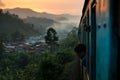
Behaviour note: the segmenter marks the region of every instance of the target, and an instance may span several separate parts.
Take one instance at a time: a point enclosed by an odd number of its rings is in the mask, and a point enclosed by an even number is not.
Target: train
[[[89,80],[120,80],[120,43],[120,0],[85,0],[84,3],[83,9],[82,10],[82,14],[79,25],[78,35],[79,41],[83,44],[85,44],[87,49],[86,56],[86,65],[87,72],[89,76]]]

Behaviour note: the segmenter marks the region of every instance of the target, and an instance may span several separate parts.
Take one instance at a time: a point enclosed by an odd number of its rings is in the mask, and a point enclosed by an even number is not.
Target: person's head
[[[74,50],[77,54],[79,57],[80,58],[82,59],[86,52],[86,46],[83,44],[77,44],[75,48],[74,49]]]

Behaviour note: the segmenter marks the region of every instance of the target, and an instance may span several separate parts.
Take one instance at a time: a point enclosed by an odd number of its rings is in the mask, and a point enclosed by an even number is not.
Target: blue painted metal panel
[[[97,40],[96,43],[96,80],[109,80],[109,75],[110,73],[109,74],[110,64],[110,56],[111,50],[110,52],[111,40],[111,23],[109,21],[110,18],[109,13],[109,7],[105,12],[102,8],[104,7],[102,6],[100,6],[101,5],[102,5],[103,4],[101,0],[100,2],[102,3],[99,5],[99,6],[99,7],[101,11],[98,11],[101,13],[97,13],[97,33],[96,37],[97,35],[96,40]],[[109,1],[110,0],[106,0],[108,1]],[[106,2],[108,3],[110,2]]]
[[[110,35],[109,28],[103,29],[105,28],[101,28],[101,29],[97,31],[97,39],[96,44],[97,42],[96,49],[96,54],[97,52],[96,57],[96,80],[110,80],[108,79],[109,75],[109,68],[110,54]]]

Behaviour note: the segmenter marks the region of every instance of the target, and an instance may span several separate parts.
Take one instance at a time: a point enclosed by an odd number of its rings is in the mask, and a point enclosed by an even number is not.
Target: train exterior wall
[[[87,54],[86,52],[87,60],[87,69],[89,74],[90,80],[116,80],[117,58],[117,40],[114,29],[115,26],[113,22],[115,22],[115,19],[113,19],[113,15],[115,10],[113,10],[113,0],[85,0],[88,1],[92,1],[92,4],[86,4],[90,7],[86,7],[86,6],[83,8],[84,10],[79,30],[80,32],[79,34],[81,43],[84,43],[87,47]],[[90,31],[85,29],[86,26],[90,28]]]
[[[102,9],[106,6],[106,5],[102,5],[106,3],[103,2],[103,0],[97,0],[96,13],[96,80],[109,80],[109,69],[110,53],[110,28],[111,24],[109,22],[109,17],[110,19],[109,12],[109,8],[108,8],[105,10]],[[105,4],[108,4],[108,1],[109,0],[105,0],[107,1],[107,3]]]
[[[113,32],[113,12],[112,8],[113,10],[112,6],[113,8],[113,3],[111,1],[113,0],[97,0],[96,13],[96,80],[116,80],[115,77],[117,57],[116,54],[117,56],[116,43],[114,42],[117,42],[115,38],[115,36]]]

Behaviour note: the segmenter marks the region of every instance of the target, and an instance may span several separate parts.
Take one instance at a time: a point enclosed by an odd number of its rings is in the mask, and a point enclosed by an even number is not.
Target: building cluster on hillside
[[[49,47],[45,42],[37,42],[30,44],[32,43],[23,42],[19,42],[21,43],[4,43],[5,51],[5,52],[10,53],[45,53],[47,49],[48,51]]]

